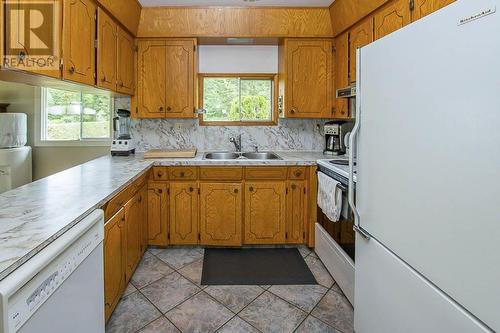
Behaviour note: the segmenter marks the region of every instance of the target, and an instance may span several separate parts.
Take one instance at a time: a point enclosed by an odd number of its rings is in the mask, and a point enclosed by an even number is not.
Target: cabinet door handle
[[[249,187],[249,191],[252,192],[254,191],[254,188],[253,187]]]
[[[142,201],[142,196],[140,196],[138,202],[141,203]]]
[[[70,74],[74,74],[75,72],[75,68],[76,67],[72,66],[68,68],[70,69],[68,70]]]

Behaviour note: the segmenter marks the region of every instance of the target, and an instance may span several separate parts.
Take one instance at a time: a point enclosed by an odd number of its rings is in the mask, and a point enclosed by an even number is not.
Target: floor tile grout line
[[[344,331],[337,328],[328,323],[314,315],[313,312],[318,306],[321,302],[331,290],[336,283],[337,282],[335,282],[327,293],[325,293],[318,303],[317,303],[313,309],[310,313],[309,315],[320,321],[326,325],[333,328],[341,333],[345,332]],[[334,292],[336,291],[331,291]]]
[[[270,288],[266,291],[268,291],[275,296],[286,302],[291,305],[308,314],[309,315],[312,311],[313,310],[309,311],[309,312],[302,309],[296,305],[287,300],[280,296],[276,294],[269,290],[272,288]],[[321,297],[319,301],[314,305],[313,309],[316,307],[326,294],[329,290],[327,290]]]
[[[262,332],[260,329],[256,328],[256,327],[239,316],[240,313],[249,306],[257,299],[267,291],[267,290],[261,287],[262,288],[262,292],[254,298],[245,306],[236,313],[235,318],[236,316],[239,318],[249,325],[257,330],[257,331]]]

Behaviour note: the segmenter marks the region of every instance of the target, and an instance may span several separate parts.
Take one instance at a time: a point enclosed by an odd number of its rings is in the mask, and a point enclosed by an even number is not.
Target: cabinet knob
[[[254,188],[253,187],[249,187],[249,191],[252,192],[254,191]]]
[[[290,113],[293,114],[297,113],[296,112],[296,110],[295,109],[291,109]]]
[[[140,204],[142,201],[142,196],[140,196],[138,200]]]
[[[158,172],[157,175],[160,179],[161,178],[163,174],[161,173],[163,172]]]
[[[173,109],[169,106],[168,105],[167,110],[168,112],[172,110]]]
[[[19,58],[20,60],[24,60],[26,56],[26,53],[24,51],[20,51],[19,54]]]
[[[161,194],[163,193],[163,190],[162,189],[158,189],[158,193]]]
[[[101,80],[103,82],[107,81],[106,80],[106,76],[104,75]]]
[[[70,74],[74,74],[75,72],[75,68],[76,67],[72,66],[68,68],[70,69],[68,70]]]
[[[181,172],[180,175],[180,177],[183,177],[181,178],[185,177],[185,173],[183,172]]]
[[[119,81],[118,85],[121,87],[125,86],[124,85],[122,81]]]
[[[159,107],[159,111],[162,112],[164,111],[164,108],[163,107]]]
[[[296,189],[296,185],[294,184],[293,183],[291,187],[293,191],[294,190]]]
[[[234,189],[234,193],[236,194],[240,191],[238,189]]]
[[[194,190],[193,186],[192,188],[191,186],[189,189],[190,192],[193,192]]]
[[[296,171],[295,174],[296,177],[300,177],[302,174],[302,172],[300,171]]]

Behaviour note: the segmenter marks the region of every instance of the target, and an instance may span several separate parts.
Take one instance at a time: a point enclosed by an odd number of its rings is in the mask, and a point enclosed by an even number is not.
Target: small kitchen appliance
[[[135,154],[135,144],[130,135],[131,120],[130,116],[131,114],[129,110],[122,109],[118,109],[117,114],[118,116],[113,119],[114,138],[112,142],[111,151],[111,156],[128,156],[131,154]]]
[[[324,152],[324,154],[329,155],[344,155],[346,152],[346,145],[345,138],[346,134],[352,130],[353,126],[353,122],[329,122],[324,125],[324,133],[326,145]]]

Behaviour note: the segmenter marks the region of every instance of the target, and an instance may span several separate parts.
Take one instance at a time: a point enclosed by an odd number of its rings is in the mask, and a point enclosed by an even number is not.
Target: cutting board
[[[194,158],[196,155],[197,149],[176,150],[158,149],[153,149],[155,150],[151,150],[147,151],[144,155],[144,158],[148,159],[165,158]]]

